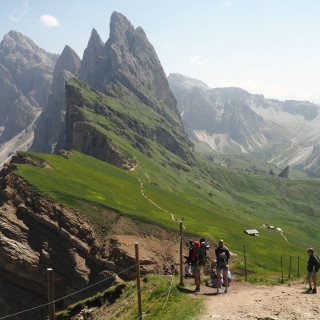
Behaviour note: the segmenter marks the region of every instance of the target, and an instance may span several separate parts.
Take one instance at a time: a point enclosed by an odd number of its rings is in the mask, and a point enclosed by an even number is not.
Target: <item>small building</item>
[[[274,230],[275,230],[275,227],[274,226],[270,226],[267,228]]]
[[[276,228],[276,229],[278,232],[282,232],[283,231],[282,228],[278,228],[280,227]]]
[[[255,229],[250,229],[252,230],[245,230],[244,232],[249,235],[254,236],[258,236],[259,235],[259,231]]]

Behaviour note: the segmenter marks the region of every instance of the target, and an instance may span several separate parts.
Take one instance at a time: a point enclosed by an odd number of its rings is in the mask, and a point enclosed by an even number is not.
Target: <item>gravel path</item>
[[[227,294],[217,294],[215,288],[201,286],[201,293],[194,293],[194,297],[206,297],[206,305],[207,313],[201,320],[221,319],[226,320],[250,319],[261,320],[283,320],[288,319],[293,320],[320,319],[320,307],[319,303],[320,297],[320,293],[316,294],[307,294],[303,293],[305,289],[305,284],[300,282],[294,283],[290,285],[272,286],[256,286],[241,282],[233,281]]]

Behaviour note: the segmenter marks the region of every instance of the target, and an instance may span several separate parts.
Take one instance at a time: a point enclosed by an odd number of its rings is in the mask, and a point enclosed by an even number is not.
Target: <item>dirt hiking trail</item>
[[[237,320],[241,319],[270,320],[291,320],[320,319],[320,293],[314,294],[305,294],[306,285],[300,281],[290,285],[268,286],[259,286],[237,281],[232,281],[228,293],[217,294],[216,289],[202,285],[200,293],[193,293],[195,298],[205,298],[205,304],[207,312],[200,320]],[[225,290],[222,287],[222,292]]]

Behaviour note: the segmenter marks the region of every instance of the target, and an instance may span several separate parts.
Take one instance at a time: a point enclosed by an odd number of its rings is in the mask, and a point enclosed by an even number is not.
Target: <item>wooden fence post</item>
[[[183,285],[183,254],[182,250],[183,228],[183,223],[184,222],[180,221],[180,285]]]
[[[281,268],[282,280],[282,284],[284,282],[283,273],[283,258],[281,255]]]
[[[135,250],[136,264],[137,282],[137,286],[138,302],[138,306],[139,318],[137,319],[142,319],[142,312],[141,295],[141,291],[140,274],[140,266],[139,255],[138,242],[135,242]]]
[[[291,272],[292,260],[292,256],[290,256],[289,270],[289,280],[291,276]]]
[[[300,276],[300,256],[298,256],[298,279]]]
[[[244,258],[245,272],[245,282],[247,282],[247,264],[246,251],[245,244],[244,246]]]
[[[53,282],[54,284],[53,277],[53,269],[51,268],[47,268],[47,281],[48,293],[49,311],[49,319],[51,320],[55,320],[55,312],[54,295],[54,287]]]

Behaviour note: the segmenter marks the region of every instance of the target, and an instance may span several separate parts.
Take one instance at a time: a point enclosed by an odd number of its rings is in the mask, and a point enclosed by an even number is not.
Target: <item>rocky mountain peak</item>
[[[56,152],[65,147],[65,117],[66,109],[65,82],[72,77],[78,77],[80,69],[81,61],[79,57],[71,47],[67,46],[66,45],[58,60],[54,68],[53,77],[52,93],[48,101],[48,108],[43,111],[36,124],[33,144],[31,148],[33,151],[40,152],[48,152],[46,153]]]
[[[210,89],[208,85],[201,81],[196,79],[192,78],[176,73],[172,73],[168,75],[168,80],[170,87],[173,86],[177,86],[181,88],[186,89],[200,88],[204,90],[208,90]]]
[[[78,72],[81,64],[81,60],[80,59],[76,53],[70,46],[66,45],[59,58],[55,66],[54,71],[54,77],[63,70],[67,70],[73,73],[74,73]]]
[[[102,84],[103,88],[107,86],[109,82],[114,82],[118,81],[129,89],[144,103],[154,109],[177,127],[183,128],[181,119],[178,111],[176,107],[177,103],[175,98],[169,88],[166,76],[154,48],[148,40],[145,33],[141,27],[135,29],[126,17],[119,13],[115,12],[111,15],[110,30],[110,35],[106,45],[107,57],[106,55],[107,71],[106,76]]]
[[[100,36],[96,30],[96,29],[93,28],[91,34],[88,44],[87,48],[93,49],[95,51],[101,54],[102,56],[103,47],[104,49],[104,44],[100,37]]]
[[[53,69],[57,59],[57,55],[50,54],[36,45],[32,40],[20,33],[15,31],[10,31],[3,39],[0,44],[0,95],[1,101],[0,110],[2,131],[0,135],[0,141],[5,143],[19,134],[33,123],[38,116],[40,110],[46,106],[52,82],[52,77]]]
[[[53,68],[58,56],[53,54],[50,54],[36,45],[31,39],[24,35],[16,31],[13,30],[4,36],[3,40],[0,44],[0,56],[2,63],[4,63],[9,60],[13,61],[17,64],[27,63],[31,67],[41,64],[48,65]]]
[[[96,88],[100,87],[99,83],[102,82],[98,76],[98,70],[102,68],[102,62],[105,55],[104,43],[102,41],[97,31],[93,27],[91,34],[87,47],[84,52],[80,72],[80,78],[92,86]]]

